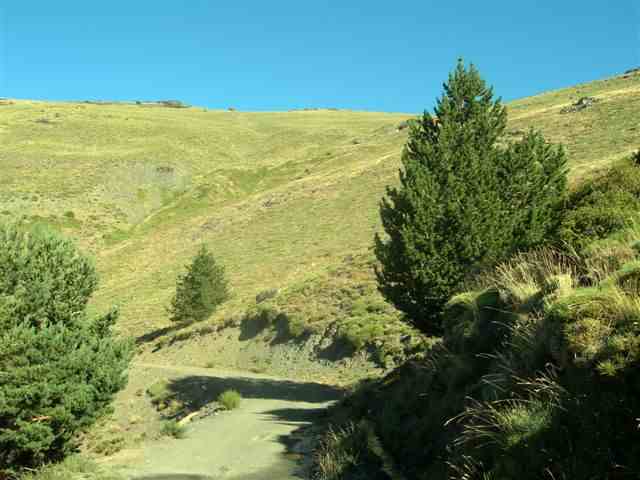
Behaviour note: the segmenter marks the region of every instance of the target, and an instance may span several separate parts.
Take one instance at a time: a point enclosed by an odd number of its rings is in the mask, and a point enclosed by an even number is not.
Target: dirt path
[[[189,424],[186,439],[165,439],[150,441],[138,452],[117,469],[128,478],[134,480],[243,480],[276,479],[281,480],[301,478],[296,472],[300,469],[296,456],[289,449],[294,441],[293,432],[301,426],[308,425],[334,400],[340,397],[340,390],[327,385],[279,379],[260,374],[185,367],[169,367],[138,363],[135,368],[152,369],[178,376],[174,381],[177,390],[189,395],[198,390],[202,392],[197,401],[202,406],[214,400],[221,391],[232,388],[240,392],[243,398],[240,409],[204,418]]]

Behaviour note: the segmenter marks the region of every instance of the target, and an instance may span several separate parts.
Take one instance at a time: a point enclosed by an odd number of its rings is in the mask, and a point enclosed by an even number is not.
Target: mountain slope
[[[377,205],[386,185],[395,183],[406,132],[397,127],[411,115],[324,110],[264,113],[207,111],[199,108],[177,109],[146,105],[120,104],[54,103],[4,100],[0,106],[0,219],[26,216],[28,220],[49,223],[77,239],[81,246],[95,254],[102,281],[91,308],[101,311],[118,302],[121,306],[121,328],[137,336],[169,324],[164,308],[171,295],[176,275],[203,241],[226,266],[236,295],[219,316],[241,309],[260,291],[295,285],[338,264],[346,255],[366,251],[379,224]],[[640,74],[620,76],[508,103],[510,138],[531,127],[539,128],[549,140],[566,144],[574,181],[634,150],[640,143],[638,116],[640,109]],[[560,112],[585,94],[599,100],[589,108],[573,113]]]

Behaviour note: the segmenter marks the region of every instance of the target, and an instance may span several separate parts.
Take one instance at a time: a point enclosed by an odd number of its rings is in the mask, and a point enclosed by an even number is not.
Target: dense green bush
[[[0,226],[0,292],[2,308],[6,315],[36,327],[48,322],[52,324],[67,323],[77,323],[78,317],[84,310],[91,295],[96,288],[98,279],[92,262],[80,254],[70,242],[59,239],[48,233],[44,227],[38,227],[29,232],[14,226]]]
[[[626,159],[612,166],[595,177],[584,182],[570,194],[559,233],[559,240],[577,250],[581,250],[594,240],[604,238],[615,232],[630,226],[640,217],[640,165],[632,159]]]
[[[442,333],[441,316],[443,308],[450,296],[458,291],[470,273],[506,258],[515,251],[529,248],[543,242],[558,226],[566,184],[566,163],[562,149],[550,147],[539,134],[531,131],[519,141],[503,147],[507,112],[473,66],[468,69],[460,62],[446,84],[433,116],[427,112],[411,125],[408,141],[403,152],[399,188],[389,188],[380,208],[382,223],[388,238],[375,237],[375,251],[380,264],[377,274],[381,293],[409,318],[413,324],[426,333],[438,335]]]
[[[224,391],[218,396],[217,401],[224,409],[229,410],[237,409],[240,405],[242,397],[240,393],[233,389],[229,389]]]
[[[203,244],[184,274],[179,276],[176,283],[176,291],[168,310],[171,320],[177,322],[191,322],[204,320],[215,311],[215,309],[229,298],[230,293],[224,267],[218,264],[213,256]]]
[[[85,307],[97,283],[97,275],[91,262],[78,253],[72,243],[43,229],[33,230],[17,225],[1,225],[0,233],[0,475],[58,460],[74,450],[77,434],[91,425],[108,410],[114,394],[126,384],[126,373],[132,353],[131,342],[116,339],[111,330],[118,316],[115,310],[95,319],[86,318]]]

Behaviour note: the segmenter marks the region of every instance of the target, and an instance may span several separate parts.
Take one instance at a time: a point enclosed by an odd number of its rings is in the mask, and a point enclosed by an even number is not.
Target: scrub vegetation
[[[180,424],[177,420],[172,419],[170,420],[165,420],[161,428],[161,434],[172,437],[178,439],[184,438],[186,435],[186,427]]]

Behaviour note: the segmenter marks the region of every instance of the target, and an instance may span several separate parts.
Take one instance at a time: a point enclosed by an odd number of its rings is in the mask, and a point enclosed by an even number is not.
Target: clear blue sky
[[[431,1],[427,0],[171,0],[0,0],[0,97],[59,100],[108,99],[112,100],[173,99],[212,108],[236,107],[241,110],[279,110],[308,107],[330,107],[381,111],[416,112],[431,108],[458,56],[474,62],[499,95],[508,100],[616,74],[640,64],[640,0]]]

